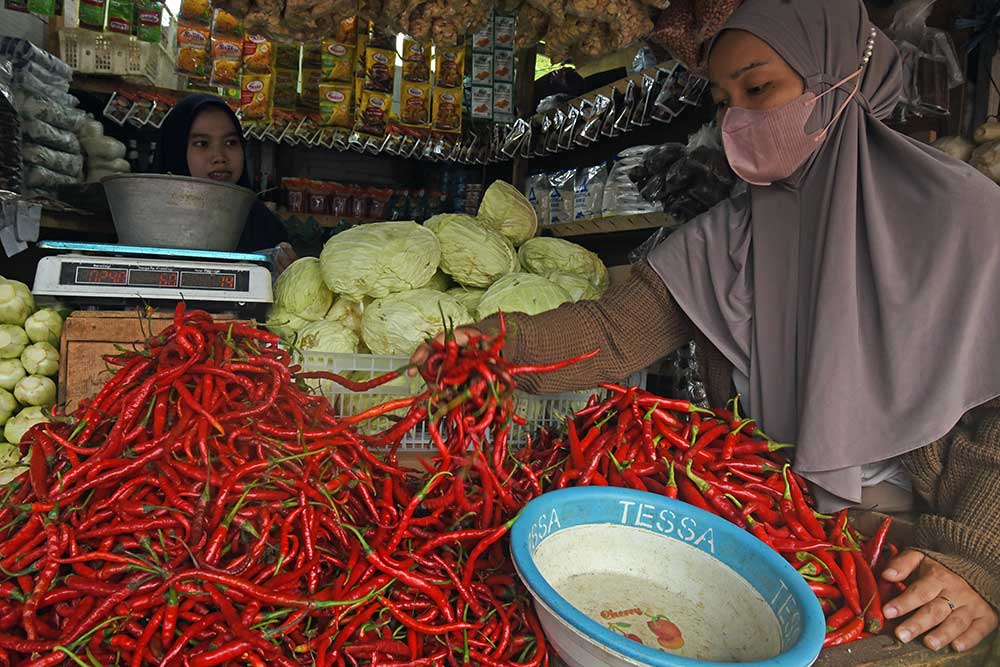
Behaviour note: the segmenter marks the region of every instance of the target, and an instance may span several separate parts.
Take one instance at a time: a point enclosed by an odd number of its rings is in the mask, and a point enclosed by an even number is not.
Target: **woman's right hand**
[[[432,345],[428,343],[423,343],[417,349],[411,357],[408,373],[409,377],[415,377],[418,372],[418,368],[425,363],[432,353]],[[473,337],[482,335],[481,331],[474,327],[457,327],[454,331],[454,337],[459,346],[463,346]],[[437,335],[434,340],[438,343],[443,343],[445,340],[445,333],[443,332]]]

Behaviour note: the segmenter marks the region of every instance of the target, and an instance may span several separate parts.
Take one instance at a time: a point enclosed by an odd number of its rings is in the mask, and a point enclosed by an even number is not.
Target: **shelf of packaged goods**
[[[624,215],[607,217],[584,219],[550,225],[543,228],[547,232],[554,236],[563,238],[617,233],[676,226],[676,222],[670,215],[663,213],[650,213],[646,214]]]
[[[138,91],[148,94],[156,95],[175,100],[185,97],[188,93],[184,91],[159,87],[147,84],[143,84],[118,76],[108,76],[74,73],[71,85],[71,90],[89,93],[97,95],[110,95],[115,92]]]
[[[294,218],[301,221],[315,220],[320,227],[328,228],[332,228],[340,226],[344,224],[351,225],[356,225],[377,222],[377,218],[362,218],[324,214],[317,214],[306,212],[294,212],[281,208],[276,213],[279,218],[284,221]]]

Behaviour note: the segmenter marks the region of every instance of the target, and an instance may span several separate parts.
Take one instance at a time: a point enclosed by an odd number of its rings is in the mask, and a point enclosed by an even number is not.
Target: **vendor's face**
[[[709,57],[709,75],[712,85],[713,98],[719,108],[720,116],[728,107],[738,107],[753,110],[764,111],[780,107],[802,95],[804,91],[804,81],[773,48],[761,39],[748,32],[740,30],[726,30],[716,42]]]
[[[207,109],[197,115],[193,123],[188,137],[187,154],[188,167],[192,176],[236,184],[242,175],[244,167],[244,154],[239,132],[239,128],[235,127],[229,115],[219,109]]]

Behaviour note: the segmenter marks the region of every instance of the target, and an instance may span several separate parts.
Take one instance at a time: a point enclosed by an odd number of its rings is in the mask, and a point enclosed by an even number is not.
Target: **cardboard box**
[[[120,354],[123,349],[137,349],[148,338],[159,333],[173,322],[173,312],[155,311],[148,315],[135,311],[75,311],[65,320],[60,347],[60,364],[58,382],[58,403],[65,406],[66,413],[72,412],[82,399],[93,397],[118,369],[107,365],[102,357]],[[230,315],[215,315],[215,320],[230,320],[235,319]]]

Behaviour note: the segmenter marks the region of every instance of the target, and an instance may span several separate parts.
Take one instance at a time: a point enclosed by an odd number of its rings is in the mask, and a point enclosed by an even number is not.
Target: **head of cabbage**
[[[517,254],[511,242],[501,234],[487,227],[471,216],[459,214],[441,214],[428,220],[428,228],[434,229],[441,246],[441,269],[461,285],[469,287],[487,287],[501,277],[517,269]]]
[[[515,246],[519,246],[537,234],[538,223],[536,212],[526,197],[511,184],[499,180],[491,184],[484,194],[478,213],[478,218],[491,228],[497,231],[510,240]]]
[[[364,342],[373,354],[388,355],[411,355],[424,340],[440,333],[446,326],[470,325],[472,317],[462,304],[448,294],[425,289],[418,289],[390,295],[375,301],[365,309],[362,329]]]
[[[449,276],[440,269],[432,276],[431,280],[422,288],[445,292],[455,285],[454,284]]]
[[[523,270],[528,272],[547,277],[554,274],[564,274],[575,275],[588,279],[601,294],[606,291],[610,283],[609,275],[606,267],[597,255],[578,245],[562,239],[550,237],[538,237],[528,241],[519,249],[518,254]]]
[[[303,350],[310,350],[331,353],[356,353],[358,344],[358,336],[344,323],[326,320],[312,322],[302,327],[298,332],[297,346]]]
[[[271,332],[277,335],[285,342],[293,342],[296,338],[296,333],[310,321],[280,308],[272,308],[265,325]]]
[[[324,281],[331,291],[358,301],[367,296],[381,298],[393,293],[418,288],[428,284],[440,264],[441,247],[433,231],[413,222],[384,222],[357,226],[334,236],[324,245],[319,260]]]
[[[343,324],[360,337],[361,333],[361,325],[363,313],[365,307],[364,303],[353,301],[345,297],[341,297],[336,299],[333,305],[324,319],[330,321],[339,322]]]
[[[47,342],[54,346],[59,346],[63,325],[63,319],[59,312],[52,308],[42,308],[28,317],[25,321],[23,327],[30,340],[34,343]]]
[[[570,295],[562,288],[542,276],[525,273],[514,273],[503,277],[488,289],[479,304],[477,311],[478,317],[482,319],[501,311],[505,313],[517,312],[533,315],[553,309],[564,303],[571,301]]]
[[[27,285],[20,281],[10,280],[0,277],[0,324],[6,324],[22,326],[27,318],[35,310],[35,304],[33,296]]]
[[[3,436],[11,444],[18,445],[25,432],[27,432],[35,424],[48,422],[49,420],[42,407],[36,406],[30,406],[23,409],[12,417],[10,417],[4,426]]]
[[[572,274],[556,273],[552,273],[547,276],[548,280],[558,285],[567,291],[574,302],[582,300],[594,300],[600,298],[604,290],[600,289],[589,280],[582,276]]]
[[[469,312],[473,314],[477,312],[478,306],[486,290],[478,288],[456,287],[447,291],[447,293],[455,298],[466,307]]]
[[[274,308],[285,313],[290,313],[308,321],[315,321],[323,318],[333,303],[334,295],[326,285],[321,271],[319,258],[304,257],[295,261],[283,272],[274,285]]]

